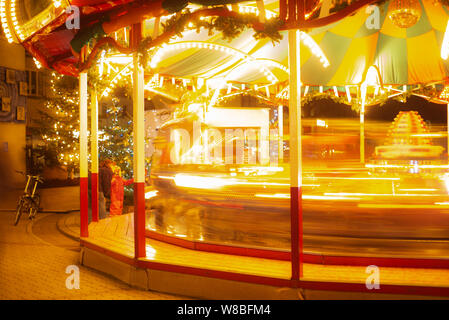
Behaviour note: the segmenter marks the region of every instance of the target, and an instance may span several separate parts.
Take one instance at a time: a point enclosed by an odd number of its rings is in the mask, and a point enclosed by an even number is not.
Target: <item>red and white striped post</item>
[[[86,71],[79,74],[79,94],[80,116],[80,131],[79,135],[80,143],[80,237],[88,237],[88,165],[88,142],[87,138],[88,118],[88,98],[87,75]]]
[[[133,59],[133,130],[134,138],[133,159],[134,181],[134,230],[135,252],[135,258],[142,258],[146,257],[145,234],[145,225],[146,221],[145,216],[145,148],[144,107],[144,69],[140,64],[138,54],[134,52]],[[142,37],[142,23],[132,25],[132,43],[135,51]]]
[[[302,265],[303,259],[303,243],[302,198],[302,156],[301,133],[301,93],[300,60],[300,30],[288,30],[289,48],[289,66],[290,70],[289,107],[289,124],[290,146],[290,188],[291,200],[290,204],[291,226],[291,255],[292,277],[292,281],[299,281],[303,271]]]
[[[99,157],[98,152],[98,102],[96,89],[94,88],[91,94],[91,200],[92,222],[99,222],[99,215],[98,182],[98,172],[99,168],[98,161]]]

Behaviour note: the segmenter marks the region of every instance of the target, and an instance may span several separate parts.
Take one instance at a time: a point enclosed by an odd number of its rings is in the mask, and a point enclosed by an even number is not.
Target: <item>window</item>
[[[27,71],[28,96],[38,96],[40,97],[44,95],[43,77],[43,73],[38,71]]]

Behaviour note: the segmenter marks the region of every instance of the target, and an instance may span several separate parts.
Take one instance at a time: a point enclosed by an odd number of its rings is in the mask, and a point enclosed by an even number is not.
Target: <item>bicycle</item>
[[[18,223],[23,212],[28,212],[28,217],[31,221],[35,218],[36,214],[39,210],[40,202],[40,195],[36,193],[38,183],[43,183],[43,178],[38,175],[26,175],[27,181],[23,194],[20,198],[16,210],[16,214],[14,223],[15,227]],[[20,171],[15,171],[21,174],[25,176],[25,174]],[[31,193],[27,190],[31,187],[32,188]],[[34,186],[31,185],[34,183]]]

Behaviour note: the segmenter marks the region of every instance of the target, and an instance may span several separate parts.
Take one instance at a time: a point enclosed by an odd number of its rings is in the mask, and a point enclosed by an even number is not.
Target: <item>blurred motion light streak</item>
[[[150,191],[146,193],[145,194],[145,199],[150,199],[156,196],[157,196],[158,192],[157,190],[152,190],[154,191]]]
[[[357,197],[349,197],[335,196],[337,197],[331,196],[310,195],[304,195],[303,194],[302,199],[315,200],[352,200],[356,201],[361,199]],[[278,193],[276,194],[255,194],[255,197],[266,198],[286,199],[290,199],[290,194]]]
[[[225,179],[210,177],[193,176],[189,175],[177,174],[174,179],[176,185],[180,187],[196,188],[205,189],[213,188],[214,189],[223,187],[234,183],[233,179]]]

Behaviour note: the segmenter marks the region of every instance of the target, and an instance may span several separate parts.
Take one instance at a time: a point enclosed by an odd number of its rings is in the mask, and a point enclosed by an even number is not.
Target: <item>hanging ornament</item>
[[[421,16],[422,12],[421,4],[420,4],[419,0],[394,0],[390,3],[389,12],[389,17],[393,23],[395,25],[400,28],[409,28],[416,24],[419,20]]]

